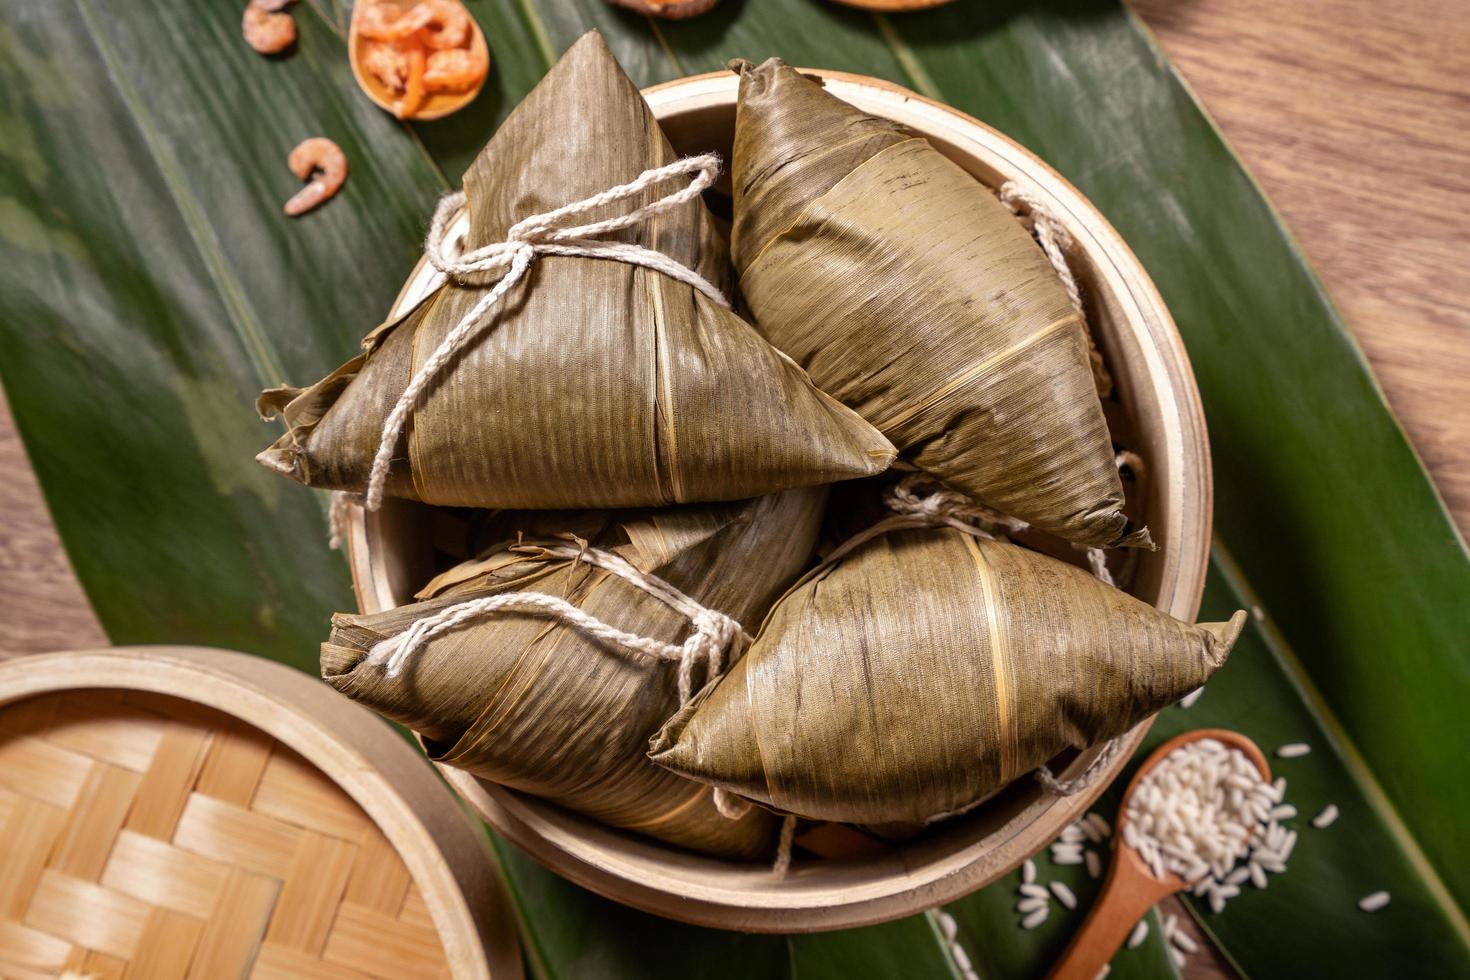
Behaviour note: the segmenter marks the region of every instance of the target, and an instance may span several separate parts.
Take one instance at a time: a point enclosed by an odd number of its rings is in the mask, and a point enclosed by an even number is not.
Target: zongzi
[[[283,412],[289,430],[259,457],[264,464],[311,486],[367,493],[372,508],[377,486],[390,494],[443,505],[501,508],[623,507],[738,499],[880,472],[894,457],[893,446],[860,416],[815,388],[804,372],[722,304],[729,280],[727,250],[698,194],[673,202],[660,185],[622,191],[644,216],[629,226],[586,231],[594,222],[628,217],[628,208],[585,200],[630,183],[652,169],[679,165],[649,108],[596,32],[582,36],[508,118],[466,174],[467,254],[492,253],[510,264],[504,277],[461,269],[410,311],[371,332],[361,354],[311,388],[270,390],[261,396],[261,413]],[[557,225],[547,213],[574,201],[584,206],[569,226]],[[375,458],[386,443],[386,480]],[[450,248],[430,251],[439,263]]]
[[[897,445],[904,459],[981,503],[1073,542],[1095,547],[1148,543],[1146,531],[1129,532],[1109,434],[1094,383],[1084,322],[1043,252],[995,195],[921,137],[843,102],[775,58],[757,66],[735,62],[741,74],[733,156],[734,216],[732,253],[744,296],[764,336],[804,367],[819,386],[862,414]]]
[[[580,811],[604,822],[704,852],[739,858],[770,857],[776,828],[771,814],[753,811],[736,820],[717,813],[709,788],[652,765],[646,758],[648,739],[679,706],[677,666],[597,640],[584,629],[543,615],[509,612],[474,620],[430,639],[396,677],[368,661],[371,650],[438,611],[484,597],[531,592],[563,599],[597,620],[632,634],[677,643],[689,626],[682,614],[615,574],[544,550],[548,532],[557,526],[627,560],[639,571],[656,575],[702,605],[752,627],[806,564],[820,523],[825,490],[808,488],[742,502],[678,507],[639,513],[516,514],[500,517],[505,542],[431,581],[419,602],[375,615],[337,615],[322,654],[322,674],[337,690],[422,734],[433,759]]]
[[[1205,682],[1223,662],[1243,624],[1243,612],[1226,624],[1188,625],[1092,578],[1075,566],[996,540],[943,526],[888,530],[859,543],[833,563],[820,565],[776,604],[746,657],[673,717],[652,743],[651,757],[660,765],[775,809],[804,817],[870,824],[921,822],[965,809],[1070,747],[1082,748],[1113,738]]]

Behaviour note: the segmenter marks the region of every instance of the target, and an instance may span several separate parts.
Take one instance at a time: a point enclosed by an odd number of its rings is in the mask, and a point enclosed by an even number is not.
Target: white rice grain
[[[1016,906],[1016,911],[1024,915],[1045,907],[1049,904],[1049,899],[1040,897],[1027,897],[1019,901]]]
[[[1278,747],[1275,753],[1277,757],[1284,759],[1290,759],[1304,756],[1310,753],[1311,747],[1306,743],[1289,743]]]
[[[1298,811],[1296,807],[1290,804],[1280,804],[1272,809],[1269,813],[1269,818],[1273,820],[1280,821],[1291,819],[1297,816]]]
[[[1147,919],[1141,919],[1133,929],[1126,943],[1128,949],[1134,949],[1141,945],[1147,938],[1149,931],[1149,924]]]
[[[1032,930],[1045,921],[1049,913],[1049,909],[1044,907],[1026,915],[1021,922],[1022,929]]]
[[[1110,964],[1105,963],[1094,977],[1094,980],[1104,980],[1110,974],[1111,970]]]
[[[1112,830],[1111,826],[1106,819],[1096,812],[1091,812],[1085,818],[1088,823],[1092,824],[1102,837],[1106,838],[1112,836]]]
[[[1033,860],[1028,859],[1023,863],[1021,874],[1023,883],[1029,884],[1035,882],[1037,871],[1036,866]]]
[[[1049,886],[1052,892],[1060,903],[1069,910],[1077,908],[1077,900],[1075,895],[1067,885],[1059,881],[1052,881]]]
[[[1084,860],[1082,853],[1080,852],[1070,853],[1063,855],[1054,855],[1052,861],[1053,864],[1061,866],[1076,865],[1082,864]]]
[[[1204,686],[1196,689],[1185,696],[1178,702],[1178,706],[1182,709],[1189,709],[1198,701],[1204,692]]]
[[[1032,883],[1024,883],[1018,888],[1021,894],[1028,897],[1038,897],[1044,899],[1049,898],[1049,893],[1045,887],[1041,885]]]
[[[1177,930],[1171,937],[1171,944],[1177,947],[1185,953],[1193,953],[1198,951],[1198,944],[1186,933],[1181,930]]]
[[[1330,826],[1337,820],[1339,813],[1337,806],[1334,804],[1329,804],[1318,814],[1311,821],[1313,826],[1318,829],[1324,829]]]
[[[938,910],[937,917],[942,933],[946,941],[952,942],[956,938],[957,932],[957,923],[953,916],[941,909],[942,910]]]
[[[1101,873],[1101,862],[1097,853],[1093,851],[1088,851],[1085,855],[1085,861],[1088,873],[1091,878],[1096,879],[1100,877]]]
[[[1386,891],[1378,891],[1362,898],[1358,903],[1358,907],[1365,912],[1374,912],[1383,908],[1389,904],[1390,900],[1390,894]]]

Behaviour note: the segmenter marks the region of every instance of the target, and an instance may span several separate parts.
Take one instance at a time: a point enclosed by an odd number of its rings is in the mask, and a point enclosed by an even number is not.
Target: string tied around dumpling
[[[1025,189],[1015,181],[1006,181],[998,191],[999,200],[1010,209],[1029,230],[1060,280],[1074,310],[1083,316],[1084,331],[1089,349],[1089,359],[1098,393],[1102,398],[1111,394],[1113,382],[1087,322],[1080,285],[1065,253],[1075,245],[1072,234],[1041,197]]]
[[[462,282],[468,277],[500,272],[501,279],[472,306],[417,370],[385,419],[364,494],[364,507],[370,511],[379,509],[395,450],[409,416],[423,392],[461,348],[493,319],[493,313],[507,295],[523,280],[534,261],[545,256],[567,256],[610,260],[652,269],[688,285],[722,308],[729,309],[729,300],[700,273],[662,253],[636,244],[599,238],[691,202],[716,181],[720,168],[720,158],[713,153],[679,159],[672,164],[647,170],[632,181],[541,214],[531,215],[511,226],[505,239],[456,254],[447,235],[450,223],[467,202],[463,190],[445,195],[436,207],[424,248],[428,262],[449,280]],[[616,217],[579,224],[575,222],[594,211],[635,198],[651,188],[682,177],[690,177],[687,185]]]
[[[690,633],[682,643],[676,644],[624,631],[590,614],[562,598],[538,592],[517,592],[482,597],[450,605],[418,620],[402,633],[379,642],[370,649],[365,663],[381,667],[389,678],[398,676],[411,658],[431,639],[487,617],[511,612],[542,616],[562,622],[591,637],[632,652],[678,664],[677,688],[680,707],[693,696],[696,666],[705,666],[705,684],[717,679],[751,641],[735,619],[704,606],[654,574],[642,571],[620,556],[582,543],[523,545],[513,549],[529,555],[585,562],[603,569],[665,603],[690,621]]]

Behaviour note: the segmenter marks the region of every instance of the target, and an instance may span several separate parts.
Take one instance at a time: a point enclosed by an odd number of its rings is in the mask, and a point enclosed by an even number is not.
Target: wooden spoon
[[[361,35],[360,18],[368,7],[382,2],[406,12],[416,4],[417,0],[357,0],[354,5],[348,40],[349,58],[352,72],[360,89],[379,107],[391,113],[401,94],[386,85],[361,64],[366,48],[373,42]],[[483,88],[484,78],[472,88],[458,92],[435,92],[427,94],[419,109],[405,118],[420,121],[439,119],[459,110],[475,99]],[[487,66],[486,78],[489,72],[490,57],[486,40],[481,28],[466,8],[456,0],[451,0],[463,9],[471,27],[470,51]]]
[[[1129,803],[1142,778],[1169,753],[1187,743],[1209,738],[1241,751],[1259,770],[1263,779],[1271,780],[1269,764],[1261,751],[1251,740],[1237,732],[1220,729],[1201,729],[1179,735],[1160,746],[1137,771],[1127,788],[1115,823],[1113,841],[1114,855],[1100,894],[1079,931],[1074,936],[1049,975],[1052,980],[1093,980],[1118,951],[1139,920],[1160,900],[1187,887],[1186,881],[1175,873],[1168,873],[1162,879],[1155,876],[1136,850],[1123,842]]]

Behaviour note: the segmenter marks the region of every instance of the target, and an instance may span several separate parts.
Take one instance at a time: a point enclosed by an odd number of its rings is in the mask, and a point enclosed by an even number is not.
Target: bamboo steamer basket
[[[118,648],[22,657],[0,664],[0,977],[24,978],[58,975],[185,977],[481,978],[519,980],[522,970],[513,917],[484,834],[414,749],[376,716],[299,671],[245,654],[191,647]]]
[[[1032,780],[1022,780],[978,809],[878,858],[798,860],[787,878],[778,881],[767,868],[726,863],[620,832],[543,801],[444,766],[450,784],[496,829],[551,870],[610,898],[653,913],[700,925],[756,932],[818,931],[888,921],[952,900],[992,882],[1045,846],[1092,803],[1139,745],[1149,725],[1147,721],[1125,736],[1127,749],[1089,791],[1067,798],[1048,796]],[[973,118],[887,82],[845,73],[808,70],[824,79],[829,91],[864,110],[908,125],[990,188],[1014,178],[1041,198],[1068,229],[1076,243],[1069,259],[1085,293],[1090,326],[1109,366],[1145,467],[1143,513],[1160,549],[1139,555],[1131,592],[1176,617],[1193,621],[1201,599],[1209,545],[1212,485],[1206,430],[1198,392],[1180,337],[1162,300],[1140,263],[1103,217],[1079,192],[1031,152]],[[373,515],[349,506],[345,528],[359,606],[368,613],[403,604],[434,572],[428,507],[391,498]],[[730,158],[738,78],[724,71],[686,78],[644,90],[645,96],[679,153],[717,151]],[[401,293],[393,312],[406,309],[438,284],[438,277],[421,261]],[[1055,762],[1066,778],[1079,774],[1098,754],[1097,748]]]

